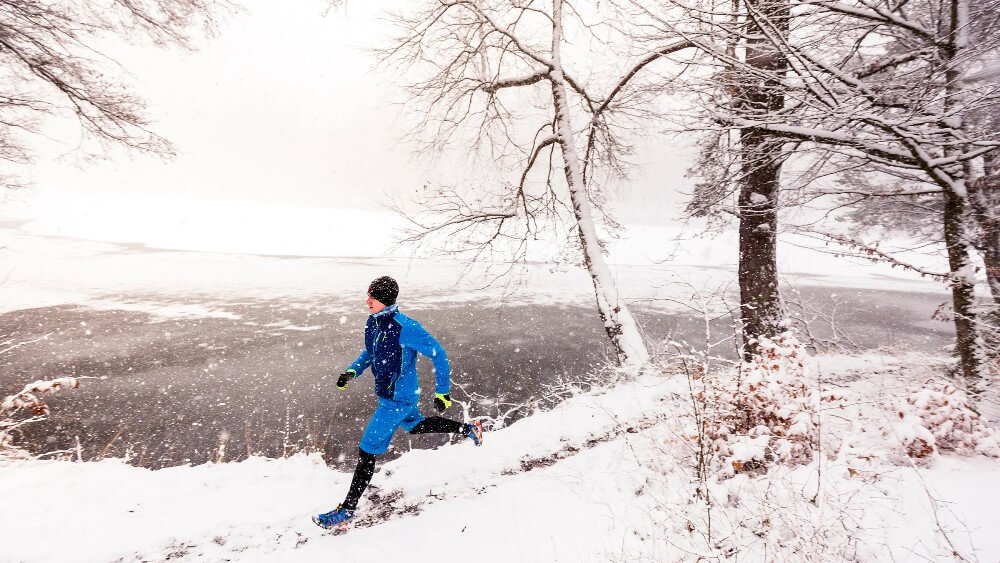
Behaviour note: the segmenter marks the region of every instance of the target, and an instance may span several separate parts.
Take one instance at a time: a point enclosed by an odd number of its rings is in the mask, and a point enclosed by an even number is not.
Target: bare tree
[[[674,67],[690,74],[685,84],[695,109],[680,127],[691,130],[706,130],[703,154],[691,171],[701,180],[687,210],[694,215],[712,214],[722,209],[739,219],[739,254],[738,273],[744,356],[748,360],[753,356],[760,338],[777,336],[785,311],[780,295],[777,262],[777,240],[783,165],[785,161],[787,140],[761,128],[743,127],[719,120],[720,115],[754,116],[763,119],[783,112],[786,104],[784,73],[788,70],[788,61],[773,44],[772,37],[788,37],[791,5],[787,0],[712,0],[687,3],[677,1],[651,2],[632,0],[630,4],[648,36],[687,43],[687,58]]]
[[[814,49],[784,48],[790,57],[801,61],[799,77],[814,77],[808,99],[817,108],[822,101],[831,109],[813,109],[798,125],[807,124],[806,131],[786,129],[788,137],[855,150],[862,158],[884,163],[916,173],[942,191],[943,207],[940,222],[948,257],[958,354],[965,379],[975,388],[982,376],[984,353],[975,306],[975,276],[971,261],[978,232],[990,233],[988,205],[982,202],[982,191],[972,190],[983,175],[982,159],[1000,148],[996,131],[977,129],[971,121],[976,113],[998,107],[1000,93],[997,83],[970,83],[964,77],[1000,39],[1000,30],[991,14],[996,12],[995,2],[978,2],[979,25],[971,24],[969,0],[930,0],[905,6],[887,3],[849,5],[822,1],[810,3],[821,17],[836,16],[844,27],[868,26],[868,34],[888,38],[888,48],[870,53],[860,42],[846,62],[836,66]],[[979,236],[987,261],[991,239]],[[980,224],[971,221],[978,206]],[[817,90],[821,85],[829,95]]]
[[[982,111],[991,115],[1000,97],[996,81],[983,81],[981,69],[998,42],[995,0],[923,0],[908,2],[885,0],[799,0],[775,7],[760,2],[732,3],[727,1],[695,3],[671,2],[670,8],[684,13],[680,20],[659,20],[667,35],[688,37],[719,69],[717,85],[706,89],[711,117],[727,131],[754,132],[785,142],[779,158],[796,161],[793,168],[806,169],[799,181],[804,197],[860,195],[862,199],[893,197],[941,199],[937,221],[948,257],[958,355],[963,374],[972,385],[982,376],[983,350],[974,303],[974,270],[970,259],[977,243],[984,249],[992,245],[989,207],[988,182],[979,180],[986,168],[982,162],[1000,147],[995,129],[976,126],[973,117]],[[822,194],[812,190],[821,176],[843,176],[852,171],[888,175],[900,182],[891,188],[839,190]],[[741,95],[740,84],[744,81],[754,85],[774,84],[784,98],[768,109],[728,101]],[[697,205],[722,201],[728,193],[708,186]],[[751,56],[759,41],[765,42],[770,66],[755,63]],[[740,178],[725,170],[714,179],[732,180]]]
[[[448,187],[433,189],[422,201],[422,214],[411,216],[413,227],[405,240],[419,243],[436,234],[454,249],[472,250],[475,256],[499,251],[524,260],[526,246],[532,239],[564,237],[576,245],[593,283],[599,314],[620,365],[638,365],[648,360],[648,351],[604,257],[597,224],[614,224],[601,210],[606,179],[622,171],[630,147],[616,131],[636,132],[642,120],[652,115],[643,90],[629,87],[638,72],[662,57],[689,46],[686,41],[672,41],[642,54],[610,80],[589,75],[590,82],[602,82],[608,93],[602,96],[570,69],[594,67],[601,54],[580,47],[592,39],[606,49],[603,38],[615,29],[598,24],[600,13],[592,21],[564,1],[518,3],[501,0],[429,0],[417,14],[397,17],[400,34],[392,47],[382,52],[382,60],[417,75],[408,89],[422,117],[416,129],[417,136],[427,136],[427,148],[438,153],[459,144],[470,156],[481,150],[511,173],[511,179],[483,187]]]
[[[93,141],[102,149],[112,145],[161,154],[170,154],[172,149],[169,143],[150,129],[143,102],[114,74],[117,70],[114,61],[99,50],[110,38],[122,41],[145,40],[160,46],[191,47],[194,29],[208,34],[214,30],[217,16],[234,8],[227,0],[112,0],[99,5],[81,0],[6,0],[0,3],[0,70],[5,88],[0,97],[0,159],[15,166],[29,163],[33,157],[32,144],[45,135],[44,120],[53,117],[73,117],[78,121],[85,141]],[[3,184],[13,188],[20,184],[16,175],[4,179]]]

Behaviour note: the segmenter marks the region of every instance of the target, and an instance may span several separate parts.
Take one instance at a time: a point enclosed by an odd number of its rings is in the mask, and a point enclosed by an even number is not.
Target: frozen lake
[[[323,451],[328,462],[351,464],[361,433],[374,405],[370,379],[362,378],[345,392],[335,388],[336,377],[361,349],[365,318],[364,291],[370,279],[389,273],[401,282],[400,308],[423,323],[444,344],[452,361],[456,399],[472,394],[496,403],[528,402],[559,381],[577,379],[608,364],[608,348],[594,308],[589,279],[582,269],[534,263],[492,286],[485,283],[506,269],[502,264],[489,271],[454,261],[424,259],[303,257],[157,250],[140,244],[92,242],[24,234],[12,223],[0,228],[7,237],[0,253],[0,335],[6,343],[32,342],[0,355],[0,395],[18,391],[27,382],[67,375],[88,377],[80,388],[51,396],[52,417],[29,427],[23,439],[37,454],[75,448],[78,438],[84,459],[127,455],[134,463],[151,468],[216,459],[221,441],[226,440],[225,460],[239,460],[250,454],[277,456],[304,448]],[[949,295],[931,283],[874,270],[845,270],[842,265],[786,276],[793,311],[819,315],[810,326],[815,337],[831,338],[831,314],[842,344],[870,348],[889,346],[936,350],[949,343],[951,325],[930,318]],[[704,341],[703,318],[692,309],[703,308],[718,317],[712,324],[713,340],[733,332],[723,293],[733,293],[733,267],[675,264],[615,265],[615,272],[652,348],[664,351],[668,340],[683,340],[697,347]],[[440,444],[443,437],[398,435],[394,452]],[[471,414],[493,416],[507,407],[477,404]],[[422,382],[430,382],[429,362],[421,361]],[[733,349],[725,345],[718,353],[734,357]]]
[[[29,427],[25,439],[37,453],[73,448],[79,436],[84,458],[127,455],[138,465],[153,467],[205,462],[216,457],[221,437],[228,436],[226,459],[241,459],[252,453],[276,456],[303,448],[322,450],[329,462],[351,463],[360,435],[374,405],[370,378],[362,377],[345,392],[334,387],[337,376],[359,351],[366,312],[359,298],[207,300],[188,296],[184,301],[146,295],[138,301],[183,309],[199,306],[215,314],[168,319],[143,312],[67,305],[19,310],[0,315],[0,333],[20,342],[50,336],[0,357],[0,394],[12,393],[27,381],[69,375],[101,378],[85,380],[81,388],[51,395],[52,417]],[[473,392],[502,402],[527,400],[541,393],[544,385],[579,376],[607,363],[608,350],[593,307],[555,303],[544,305],[439,304],[433,307],[407,307],[405,299],[400,306],[432,331],[446,347],[452,362],[456,399]],[[864,348],[888,346],[938,350],[949,341],[949,326],[928,319],[943,297],[939,295],[838,288],[835,293],[848,302],[840,305],[838,324],[843,333]],[[637,316],[651,342],[681,338],[699,347],[703,330],[700,319],[637,305]],[[394,443],[396,450],[440,444],[443,437],[412,438],[400,432]],[[803,295],[820,303],[833,291],[828,288],[803,288]],[[431,380],[429,361],[422,360],[420,372],[426,386]],[[473,415],[495,415],[496,409],[481,405],[473,409]],[[726,334],[728,320],[712,323],[718,335]],[[828,327],[818,323],[812,328],[818,336],[830,336]],[[429,402],[421,406],[427,415],[433,411]]]

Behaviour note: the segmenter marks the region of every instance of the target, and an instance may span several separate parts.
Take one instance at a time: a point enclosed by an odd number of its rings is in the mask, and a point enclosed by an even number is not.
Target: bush
[[[817,408],[819,401],[819,391],[810,387],[807,351],[791,331],[787,330],[771,339],[762,337],[759,344],[760,353],[739,365],[737,377],[733,379],[722,374],[712,376],[706,387],[710,395],[708,399],[706,438],[711,442],[711,450],[720,465],[718,475],[722,478],[742,472],[766,472],[768,464],[779,463],[791,465],[809,463],[813,458],[818,440]]]
[[[1000,456],[1000,435],[993,429],[987,426],[978,413],[971,408],[968,395],[951,383],[945,381],[929,380],[921,387],[912,391],[904,401],[898,404],[897,412],[899,419],[894,428],[908,456],[917,459],[929,458],[939,452],[948,452],[968,456],[980,454],[995,458]]]

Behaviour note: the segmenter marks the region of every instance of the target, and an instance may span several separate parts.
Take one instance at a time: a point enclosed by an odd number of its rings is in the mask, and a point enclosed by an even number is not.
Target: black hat
[[[399,289],[398,283],[392,278],[388,276],[383,276],[372,281],[368,289],[368,294],[373,298],[380,302],[387,307],[391,305],[395,304]]]

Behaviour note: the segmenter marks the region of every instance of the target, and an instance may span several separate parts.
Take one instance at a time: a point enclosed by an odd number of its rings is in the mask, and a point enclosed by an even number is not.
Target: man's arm
[[[450,390],[450,364],[444,349],[431,334],[418,323],[411,320],[403,328],[400,339],[400,345],[414,350],[431,359],[433,363],[436,380],[435,394],[448,394]]]
[[[367,368],[371,365],[371,358],[367,348],[364,348],[358,357],[345,371],[348,372],[353,371],[355,374],[355,378],[359,376]]]

